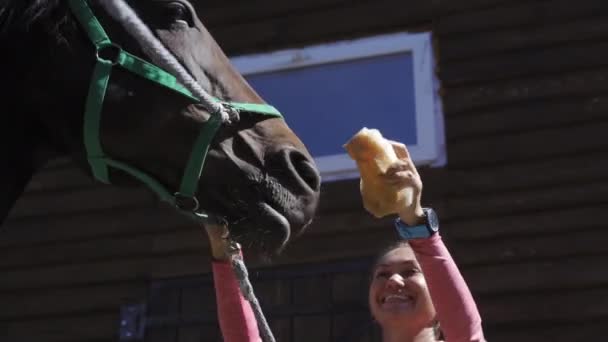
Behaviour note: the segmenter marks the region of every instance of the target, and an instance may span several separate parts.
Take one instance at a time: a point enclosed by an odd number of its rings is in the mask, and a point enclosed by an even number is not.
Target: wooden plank
[[[329,183],[322,183],[320,198],[320,207],[317,214],[322,217],[326,213],[344,212],[344,213],[352,211],[353,208],[363,208],[362,200],[359,193],[360,183],[359,179],[351,180]]]
[[[63,157],[58,157],[50,160],[43,166],[43,170],[50,170],[55,168],[76,167],[74,162],[71,157],[67,156],[61,156]]]
[[[477,300],[483,320],[493,325],[499,325],[525,323],[529,325],[553,322],[583,321],[596,319],[600,317],[608,317],[608,288],[593,288],[591,289],[568,290],[500,296],[493,298],[481,298]],[[572,312],[577,312],[574,318]]]
[[[0,292],[19,290],[25,290],[58,288],[69,285],[73,286],[88,285],[105,282],[126,282],[138,279],[167,278],[199,274],[208,272],[210,268],[210,259],[203,250],[197,253],[181,254],[166,254],[135,258],[110,259],[93,262],[68,264],[56,266],[36,268],[24,268],[3,272],[3,280],[0,284]]]
[[[330,317],[324,316],[297,316],[293,318],[293,331],[294,342],[326,341],[329,341],[331,335],[330,330]]]
[[[548,260],[554,258],[574,258],[579,256],[608,254],[608,233],[604,228],[596,230],[584,230],[575,226],[568,232],[561,232],[554,235],[547,235],[539,236],[535,235],[515,237],[503,237],[490,240],[463,242],[450,241],[449,245],[452,255],[459,265],[463,266],[497,264],[539,260]],[[574,235],[577,243],[572,243]]]
[[[297,289],[297,286],[292,287],[291,281],[287,279],[272,279],[268,280],[252,280],[254,283],[255,293],[264,307],[271,309],[273,307],[285,305],[290,305],[293,296],[294,288]]]
[[[89,312],[109,311],[119,312],[121,305],[125,304],[127,300],[144,300],[147,289],[147,283],[140,281],[135,282],[108,284],[73,288],[69,287],[39,291],[31,291],[0,294],[0,320],[8,320],[12,321],[49,318],[53,316],[60,316],[81,314]]]
[[[495,31],[461,35],[440,40],[440,59],[442,63],[455,60],[461,60],[473,57],[480,57],[512,50],[527,49],[538,49],[568,42],[599,40],[606,38],[608,25],[604,16],[586,18],[578,20],[545,25],[540,24],[536,26],[517,27]]]
[[[275,318],[269,317],[269,323],[277,341],[290,341],[292,334],[292,329],[291,320],[288,318]]]
[[[332,214],[328,214],[316,218],[311,225],[300,238],[296,239],[296,242],[301,239],[330,237],[339,234],[346,234],[350,232],[370,231],[392,226],[392,217],[387,217],[382,219],[378,219],[374,217],[362,208],[350,213],[344,213],[340,212]]]
[[[78,212],[103,208],[108,209],[130,205],[150,205],[154,204],[158,201],[154,194],[148,190],[143,188],[131,189],[127,189],[104,185],[99,187],[89,188],[80,188],[30,194],[19,199],[10,214],[11,218],[22,217],[27,217],[61,213],[72,214]]]
[[[604,171],[608,169],[608,159],[605,151],[596,153],[588,153],[566,157],[561,157],[528,161],[511,164],[461,170],[447,170],[440,176],[428,178],[426,183],[431,183],[444,187],[444,196],[457,196],[472,197],[476,195],[503,192],[524,191],[536,188],[552,186],[559,187],[569,184],[595,183],[608,180],[608,174]]]
[[[539,215],[499,219],[492,217],[493,224],[482,225],[476,222],[446,223],[442,224],[442,234],[446,239],[446,243],[460,266],[470,266],[519,262],[604,254],[608,254],[608,248],[604,242],[608,236],[604,230],[602,218],[608,216],[605,206],[600,208],[588,208],[572,211],[560,210]],[[392,224],[388,222],[378,222],[377,226],[369,230],[351,229],[347,236],[348,225],[343,226],[344,232],[333,235],[306,235],[287,247],[285,253],[276,261],[283,264],[298,263],[304,260],[321,262],[333,259],[373,256],[396,239]],[[594,217],[595,212],[599,214],[597,222],[586,223],[585,218]],[[573,233],[579,242],[575,247],[571,243]],[[483,232],[476,235],[473,229]],[[350,246],[347,248],[336,248],[336,246]]]
[[[193,303],[189,304],[186,311],[183,311],[184,307],[181,306],[187,298],[195,299],[189,295],[191,294],[186,292],[187,289],[183,289],[168,287],[154,288],[150,290],[147,302],[147,318],[150,320],[145,324],[163,326],[163,324],[153,324],[160,320],[170,317],[178,317],[181,311],[186,315],[191,314],[190,307]],[[203,287],[199,289],[201,293],[206,290],[210,296],[213,294],[213,289],[211,286]]]
[[[214,287],[212,283],[207,283],[207,284],[194,287],[185,287],[181,290],[179,310],[179,314],[183,317],[194,316],[198,316],[200,317],[216,310],[216,301],[214,293]],[[255,288],[255,294],[261,299],[257,285]],[[160,295],[164,298],[166,296]]]
[[[361,303],[367,306],[367,300],[368,288],[370,280],[370,275],[366,272],[351,272],[347,273],[341,273],[333,275],[331,282],[332,290],[332,303],[351,302]]]
[[[510,211],[506,209],[501,213],[495,212],[488,216],[481,215],[476,211],[471,212],[455,210],[455,211],[446,210],[443,202],[439,205],[431,200],[431,205],[438,208],[442,229],[442,235],[446,236],[451,241],[471,241],[523,237],[534,238],[545,235],[565,234],[575,228],[579,230],[592,230],[604,228],[604,224],[608,219],[608,203],[601,202],[596,204],[573,205],[568,207],[558,206],[542,209],[537,207],[525,208],[518,211]],[[392,218],[376,219],[361,210],[350,213],[338,213],[319,218],[315,221],[309,231],[287,248],[287,253],[291,249],[301,249],[301,254],[306,254],[307,247],[313,249],[314,253],[321,252],[321,248],[331,248],[330,243],[335,243],[339,246],[346,246],[338,240],[342,237],[346,239],[351,234],[364,234],[359,236],[370,244],[376,239],[388,239],[384,242],[389,242],[391,237],[393,224]],[[354,237],[352,243],[356,243],[358,248],[374,254],[373,248],[366,248],[357,242],[358,238]],[[323,246],[317,251],[316,247],[320,242]],[[478,202],[483,202],[486,198],[479,198]],[[326,244],[317,240],[328,240]],[[377,233],[377,237],[368,234]],[[325,252],[325,256],[334,252]],[[377,248],[382,248],[382,242]]]
[[[601,69],[587,70],[557,74],[545,76],[510,80],[480,85],[446,89],[444,99],[445,110],[448,116],[481,109],[486,110],[496,107],[543,99],[549,101],[555,98],[567,96],[587,95],[608,90],[606,83],[608,79],[608,69],[602,68]]]
[[[362,257],[371,257],[376,255],[383,248],[396,240],[396,234],[392,225],[377,230],[360,232],[355,232],[330,235],[326,235],[321,238],[312,236],[304,236],[291,244],[287,247],[280,257],[276,259],[275,265],[293,265],[314,262],[327,262],[333,260]]]
[[[94,187],[99,187],[101,183],[96,183],[93,179],[82,171],[71,164],[65,166],[45,169],[37,173],[28,184],[26,188],[26,196],[32,193],[46,191],[55,191],[63,189]]]
[[[489,329],[488,333],[485,337],[494,342],[511,342],[515,341],[522,342],[532,342],[545,341],[560,342],[583,341],[597,341],[599,336],[604,336],[606,329],[605,323],[608,317],[603,317],[595,321],[579,322],[581,321],[569,322],[548,322],[538,326],[528,327],[513,327],[509,326],[499,329]]]
[[[471,0],[449,1],[441,0],[434,3],[435,15],[444,14],[464,12],[467,13],[477,9],[492,8],[505,5],[506,4],[512,4],[522,2],[528,2],[531,0]]]
[[[598,272],[608,260],[608,255],[584,256],[531,262],[471,267],[461,267],[461,271],[471,290],[476,296],[545,291],[591,287],[599,286],[608,282],[608,272]]]
[[[550,1],[527,1],[523,3],[512,2],[501,3],[494,6],[477,10],[471,10],[454,13],[448,15],[441,13],[438,17],[434,31],[443,37],[448,37],[455,34],[473,33],[506,28],[546,25],[552,23],[570,21],[577,18],[583,18],[606,14],[607,8],[603,2],[595,0],[582,0],[573,6],[571,1],[565,0],[552,0]]]
[[[451,143],[483,136],[490,136],[534,130],[541,130],[547,128],[584,123],[605,117],[608,110],[608,94],[586,94],[580,97],[572,97],[556,98],[548,100],[544,99],[498,107],[467,115],[447,115],[446,120],[448,147]]]
[[[143,233],[168,231],[180,227],[184,227],[192,224],[190,220],[170,208],[152,205],[145,207],[131,207],[127,206],[120,208],[98,209],[84,212],[69,214],[60,214],[22,218],[10,218],[0,230],[0,247],[3,248],[27,246],[102,238],[112,236],[125,236]]]
[[[438,211],[442,225],[444,235],[457,240],[471,240],[517,236],[552,234],[569,230],[575,227],[582,229],[594,229],[602,227],[604,219],[608,220],[608,207],[603,190],[592,183],[588,187],[576,183],[566,186],[546,185],[542,187],[529,186],[529,189],[522,189],[514,192],[507,189],[485,191],[482,195],[449,199],[436,197],[425,197],[424,203],[433,207]],[[347,236],[354,233],[390,230],[393,224],[392,217],[376,219],[361,208],[354,208],[348,212],[326,213],[317,217],[305,233],[295,243],[300,244],[299,240],[308,240],[332,239],[338,235]],[[327,197],[328,201],[337,199]],[[316,242],[311,242],[312,249]],[[339,245],[345,245],[337,241]]]
[[[462,169],[471,169],[483,166],[512,164],[516,162],[533,161],[551,158],[571,156],[579,156],[586,153],[605,151],[608,146],[608,139],[603,139],[603,136],[608,129],[608,121],[597,121],[559,127],[552,127],[541,130],[535,130],[505,135],[472,138],[464,141],[454,142],[448,145],[449,164],[451,168]]]
[[[367,312],[356,312],[334,315],[332,322],[332,332],[333,338],[331,341],[366,342],[379,341],[375,339],[372,339],[371,332],[371,327],[373,323],[371,322],[370,313],[366,311]]]
[[[293,299],[291,305],[300,306],[309,306],[322,305],[331,302],[331,287],[327,285],[332,283],[330,275],[324,274],[322,275],[318,275],[314,277],[306,277],[298,279],[292,283]]]
[[[321,187],[320,205],[317,214],[316,219],[322,219],[326,216],[341,213],[346,215],[350,214],[354,211],[363,211],[364,209],[360,194],[360,183],[359,179],[352,179],[337,182],[323,183]],[[437,180],[446,176],[443,169],[439,169],[423,167],[419,169],[422,179],[433,179]],[[443,184],[437,186],[436,182],[428,181],[425,185],[425,197],[430,198],[434,198],[443,195]],[[329,227],[318,227],[323,230],[332,229]],[[317,229],[311,227],[310,231]],[[312,221],[314,226],[316,221]]]
[[[176,342],[178,335],[178,328],[171,326],[170,327],[150,328],[146,328],[145,339],[146,342]]]
[[[31,243],[26,239],[28,235],[27,231],[22,232],[24,239],[17,244],[7,244],[0,252],[0,268],[6,269],[52,267],[65,263],[69,264],[74,263],[94,262],[110,259],[128,259],[165,254],[186,253],[207,253],[207,240],[201,228],[194,227],[188,223],[184,225],[173,225],[171,221],[166,222],[155,229],[149,227],[134,229],[122,225],[125,221],[119,219],[118,225],[108,232],[104,231],[104,225],[109,222],[100,217],[99,227],[94,228],[99,230],[98,236],[87,235],[75,240],[70,234],[83,226],[89,228],[84,221],[81,227],[75,225],[73,230],[66,231],[63,235],[71,239],[63,240],[57,240],[51,229],[46,233],[51,240],[40,239],[41,243]],[[353,231],[353,227],[363,230],[372,230],[378,227],[392,227],[391,219],[377,220],[362,210],[358,214],[345,217],[342,213],[329,216],[329,220],[322,218],[317,218],[304,236],[321,236]],[[146,217],[141,214],[132,216],[136,225],[138,219],[156,222],[156,218]],[[362,222],[368,223],[362,226]]]
[[[33,341],[56,342],[82,342],[90,340],[116,340],[119,323],[118,312],[102,312],[95,314],[70,316],[49,318],[37,320],[11,321],[4,321],[0,322],[0,328],[4,341]]]
[[[345,6],[351,3],[347,0],[308,0],[293,2],[289,2],[278,0],[259,0],[254,3],[248,2],[237,2],[229,5],[212,7],[210,9],[207,2],[192,2],[202,21],[208,29],[212,31],[220,27],[230,26],[238,24],[267,20],[271,20],[278,17],[291,16],[303,13],[318,12],[324,11],[332,8]]]
[[[514,212],[501,215],[494,215],[490,217],[480,217],[461,215],[461,219],[457,220],[448,218],[442,221],[442,234],[453,240],[459,240],[498,239],[518,236],[533,239],[540,235],[561,233],[567,235],[573,231],[599,229],[605,228],[605,223],[608,219],[608,203],[563,207],[558,207],[547,210],[531,210],[520,213]],[[441,210],[440,217],[446,217]]]
[[[183,253],[188,252],[193,253],[197,252],[206,253],[208,249],[208,242],[203,227],[195,228],[188,227],[180,229],[173,227],[172,231],[159,233],[145,234],[141,233],[136,235],[100,238],[89,240],[39,245],[30,247],[20,246],[16,248],[10,248],[0,249],[0,270],[36,267],[49,267],[55,265],[89,262],[107,259],[125,259],[150,255],[158,255],[166,253]]]
[[[576,207],[604,205],[608,196],[608,181],[594,183],[582,184],[565,184],[559,187],[551,187],[504,193],[491,194],[482,196],[453,198],[443,204],[441,212],[443,216],[458,220],[500,216],[507,217],[518,213],[535,212],[554,209],[566,209]]]
[[[499,55],[491,56],[474,57],[451,62],[445,62],[440,69],[439,76],[444,87],[452,87],[462,85],[507,79],[519,77],[530,77],[540,75],[600,67],[605,67],[608,62],[608,44],[604,42],[593,42],[576,42],[572,44],[547,47],[536,50],[525,50],[507,51]]]
[[[220,330],[218,326],[204,325],[202,326],[184,326],[179,328],[177,334],[178,338],[177,342],[199,342],[203,341],[208,342],[219,342],[223,341]],[[170,342],[171,340],[163,340],[158,341],[166,342]]]
[[[380,0],[372,2],[357,2],[345,7],[311,13],[306,13],[281,17],[270,20],[254,22],[247,22],[227,27],[220,27],[210,30],[227,54],[232,55],[295,47],[313,43],[318,43],[384,32],[424,26],[430,27],[432,15],[431,3],[412,0]]]

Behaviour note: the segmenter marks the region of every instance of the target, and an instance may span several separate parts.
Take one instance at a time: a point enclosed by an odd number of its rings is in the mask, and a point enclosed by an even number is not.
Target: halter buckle
[[[199,208],[199,202],[197,198],[193,196],[187,196],[182,194],[178,192],[177,191],[174,195],[175,201],[175,205],[178,209],[189,212],[196,212]]]
[[[96,50],[96,57],[98,61],[109,62],[113,66],[119,65],[120,56],[122,52],[122,48],[118,45],[114,43],[109,43],[99,46]]]

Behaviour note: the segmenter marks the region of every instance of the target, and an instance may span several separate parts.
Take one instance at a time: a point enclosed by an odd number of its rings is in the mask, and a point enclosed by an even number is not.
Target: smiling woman
[[[2,79],[12,87],[3,89],[2,98],[7,115],[3,116],[2,147],[12,168],[2,170],[3,194],[0,220],[4,219],[30,178],[48,159],[64,155],[71,156],[83,169],[100,179],[92,160],[111,159],[107,174],[100,180],[122,186],[139,185],[141,179],[126,169],[136,169],[176,198],[192,159],[200,159],[202,170],[193,187],[192,200],[205,211],[228,222],[235,238],[271,253],[283,246],[292,234],[302,231],[310,222],[317,206],[320,183],[319,174],[307,150],[281,117],[260,115],[252,107],[267,106],[234,68],[199,19],[191,4],[186,1],[146,1],[130,2],[138,16],[148,25],[151,31],[206,92],[239,112],[240,119],[220,126],[208,146],[208,153],[193,148],[218,113],[201,106],[197,99],[184,93],[179,86],[167,87],[167,82],[155,81],[114,60],[115,56],[127,56],[147,70],[160,62],[159,55],[142,45],[106,12],[99,1],[74,1],[70,3],[91,8],[91,17],[83,21],[66,1],[50,0],[11,0],[2,2],[0,9],[0,42],[4,48],[0,56],[0,65],[9,66]],[[106,73],[107,88],[91,101],[91,93],[96,93],[97,82],[91,82],[91,75],[103,64],[118,64]],[[92,156],[88,145],[90,101],[98,103],[99,115],[95,115],[96,154]],[[98,22],[112,49],[99,48],[99,30],[91,36],[92,19]],[[168,83],[175,84],[170,75],[160,72]]]

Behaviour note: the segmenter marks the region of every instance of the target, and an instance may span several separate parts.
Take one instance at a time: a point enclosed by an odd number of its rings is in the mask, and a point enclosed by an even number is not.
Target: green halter
[[[96,61],[86,101],[84,119],[84,142],[88,159],[93,175],[97,180],[109,184],[109,167],[124,171],[139,180],[158,195],[160,199],[202,218],[208,218],[205,213],[198,212],[199,206],[195,195],[208,150],[212,140],[222,123],[219,114],[213,112],[211,117],[203,126],[195,142],[182,178],[178,192],[170,191],[160,182],[146,173],[123,162],[108,157],[103,151],[100,139],[100,129],[101,113],[106,92],[111,73],[113,67],[119,66],[146,79],[184,96],[195,102],[200,102],[191,92],[178,83],[175,77],[157,66],[127,52],[111,41],[88,5],[86,0],[69,0],[70,7],[96,48]],[[226,102],[217,100],[221,104],[239,112],[251,113],[276,117],[282,117],[281,113],[272,106],[265,104]],[[115,57],[112,61],[101,56],[103,50],[113,50]]]

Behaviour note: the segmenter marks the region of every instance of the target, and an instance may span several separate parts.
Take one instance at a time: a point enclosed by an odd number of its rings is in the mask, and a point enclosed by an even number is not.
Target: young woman
[[[484,340],[480,317],[472,296],[458,269],[445,246],[438,231],[438,220],[433,210],[420,206],[422,182],[406,148],[403,144],[393,142],[393,147],[402,161],[386,173],[383,181],[397,188],[412,187],[415,196],[411,206],[402,208],[395,225],[402,240],[382,253],[375,264],[369,289],[369,304],[372,317],[381,326],[383,342],[438,342],[441,336],[448,342],[480,342]],[[244,342],[261,341],[254,316],[249,303],[242,297],[225,252],[225,229],[217,227],[207,227],[214,259],[213,268],[220,326],[225,342]]]

